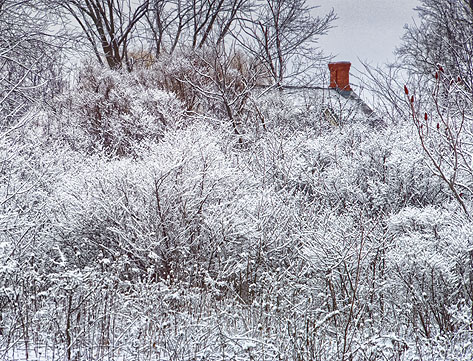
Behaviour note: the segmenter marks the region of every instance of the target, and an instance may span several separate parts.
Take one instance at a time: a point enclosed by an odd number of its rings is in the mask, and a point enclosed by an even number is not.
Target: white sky
[[[329,34],[320,39],[320,47],[326,53],[335,55],[335,60],[344,60],[352,62],[352,69],[357,68],[361,69],[361,65],[358,61],[358,58],[373,65],[381,65],[394,59],[393,51],[400,43],[400,38],[404,32],[404,24],[413,24],[413,19],[416,15],[413,8],[419,4],[419,0],[307,0],[308,5],[321,5],[315,12],[323,14],[334,8],[338,18],[335,22],[335,28],[330,30]]]

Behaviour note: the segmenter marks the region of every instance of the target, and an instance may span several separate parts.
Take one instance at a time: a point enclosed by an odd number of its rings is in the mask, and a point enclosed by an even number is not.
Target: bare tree
[[[154,47],[154,52],[157,57],[160,54],[163,48],[167,32],[172,23],[177,19],[174,11],[167,8],[168,2],[163,0],[154,0],[150,6],[150,11],[146,14],[146,18],[150,35],[151,47]]]
[[[163,51],[172,54],[179,45],[187,46],[194,49],[199,48],[203,48],[211,40],[219,45],[232,29],[237,19],[241,17],[249,11],[254,5],[253,0],[239,0],[235,1],[225,0],[177,0],[169,1],[155,0],[150,7],[150,12],[147,17],[153,45],[156,55],[159,55]]]
[[[21,334],[28,337],[30,330],[29,313],[26,307],[15,307],[19,304],[23,304],[23,300],[18,301],[26,287],[25,270],[29,267],[27,253],[39,243],[28,237],[35,220],[28,224],[38,205],[28,201],[28,197],[39,188],[38,183],[43,174],[35,162],[34,149],[42,149],[38,144],[25,137],[31,125],[31,118],[29,111],[40,101],[56,93],[61,83],[58,79],[61,69],[61,58],[54,53],[57,49],[48,35],[49,16],[36,7],[37,3],[33,1],[0,0],[0,215],[0,242],[2,246],[0,252],[0,262],[7,267],[14,264],[10,271],[0,270],[0,333],[2,341],[7,337],[13,342],[18,342],[13,329],[21,330]],[[4,316],[10,312],[19,315],[6,335],[3,333],[5,322]],[[4,291],[13,285],[18,285],[14,294]],[[28,359],[28,339],[22,342]]]
[[[191,74],[185,74],[178,80],[194,92],[197,97],[205,102],[204,109],[208,110],[231,123],[234,132],[242,142],[242,134],[249,125],[244,124],[256,109],[250,106],[251,98],[255,91],[258,84],[267,75],[260,63],[253,58],[245,56],[242,52],[235,49],[235,43],[228,47],[223,43],[219,45],[208,46],[201,50],[193,52],[194,59]]]
[[[444,68],[453,78],[459,76],[464,83],[468,84],[469,88],[473,88],[473,1],[467,0],[422,0],[420,6],[416,8],[420,18],[420,24],[408,27],[403,39],[403,45],[398,49],[398,53],[403,59],[410,72],[418,75],[433,74],[437,69],[438,64],[442,64]]]
[[[459,77],[453,78],[440,65],[434,77],[435,81],[433,87],[427,90],[431,95],[430,102],[424,102],[423,106],[425,111],[420,111],[414,95],[410,95],[408,87],[405,87],[405,93],[407,97],[413,122],[416,128],[421,145],[431,170],[437,176],[447,185],[451,195],[456,202],[467,219],[471,220],[472,212],[471,208],[473,196],[473,89]],[[468,243],[469,247],[468,256],[469,262],[468,281],[462,285],[471,303],[473,299],[473,240],[469,237]],[[471,317],[473,320],[473,308],[471,308]]]
[[[34,101],[41,97],[55,93],[61,89],[61,57],[57,51],[59,47],[48,34],[48,29],[51,19],[31,1],[15,2],[17,1],[3,0],[0,5],[0,128],[8,127],[17,122]]]
[[[102,64],[104,58],[109,68],[114,69],[121,68],[127,60],[128,52],[131,40],[139,22],[143,19],[149,10],[149,0],[144,0],[133,2],[122,0],[74,0],[70,1],[54,1],[53,5],[58,5],[76,20],[88,42],[100,63]]]
[[[473,170],[472,166],[473,154],[473,132],[473,1],[469,0],[456,1],[448,0],[422,0],[422,4],[417,8],[421,21],[419,26],[407,29],[402,47],[397,52],[404,57],[406,68],[415,76],[414,85],[420,79],[424,87],[416,92],[410,92],[410,83],[405,89],[413,122],[416,127],[423,150],[434,174],[438,175],[447,185],[453,197],[467,217],[471,218],[471,201],[473,194]],[[473,273],[470,272],[470,288],[473,288]],[[470,252],[470,261],[473,266],[473,252]]]
[[[319,37],[327,33],[336,17],[332,9],[327,15],[313,17],[312,13],[317,7],[308,6],[306,0],[266,0],[258,8],[254,15],[241,21],[239,31],[234,33],[235,38],[239,45],[265,65],[272,76],[275,84],[281,86],[284,80],[296,77],[304,72],[320,59],[322,54],[317,48],[317,42]]]

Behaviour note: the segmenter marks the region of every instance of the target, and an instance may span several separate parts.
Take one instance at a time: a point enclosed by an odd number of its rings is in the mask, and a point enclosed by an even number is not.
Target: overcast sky
[[[412,9],[419,4],[419,0],[308,0],[309,5],[321,5],[317,12],[325,13],[333,7],[339,18],[335,23],[336,28],[332,29],[327,36],[321,37],[320,46],[325,52],[335,55],[335,60],[346,60],[352,62],[352,67],[360,67],[357,57],[374,65],[381,64],[394,59],[393,51],[400,43],[400,38],[404,32],[403,28],[406,23],[412,24],[416,12]]]

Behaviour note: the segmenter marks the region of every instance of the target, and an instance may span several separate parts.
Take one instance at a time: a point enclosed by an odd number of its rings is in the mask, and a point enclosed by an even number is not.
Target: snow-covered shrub
[[[162,56],[153,64],[152,73],[155,80],[162,88],[172,92],[183,102],[189,114],[198,114],[213,118],[214,123],[224,122],[231,125],[234,133],[238,136],[241,143],[245,143],[251,140],[255,134],[266,128],[262,114],[258,109],[257,101],[264,89],[261,85],[267,84],[268,78],[267,72],[258,60],[233,49],[219,46],[213,46],[200,49],[183,49],[168,56]]]
[[[234,113],[240,112],[245,106],[250,92],[256,84],[263,84],[267,75],[261,66],[254,60],[237,51],[212,47],[206,47],[202,49],[183,49],[168,56],[161,56],[153,65],[152,70],[153,76],[162,88],[174,93],[186,106],[186,110],[217,116],[220,120],[229,116],[227,106],[231,108]]]
[[[388,270],[392,276],[390,283],[391,294],[403,297],[390,300],[404,323],[417,329],[427,338],[438,334],[449,335],[470,327],[472,286],[470,276],[470,237],[472,230],[471,221],[458,214],[454,207],[443,208],[428,206],[423,208],[407,207],[388,218],[388,235],[392,240],[386,258]],[[464,317],[465,306],[470,309],[470,316]]]
[[[60,98],[56,105],[55,117],[52,121],[48,119],[43,121],[47,126],[44,131],[50,138],[63,139],[69,143],[72,149],[84,151],[90,154],[103,151],[110,156],[121,156],[128,155],[137,156],[139,144],[158,140],[163,137],[165,129],[178,127],[184,123],[184,110],[182,104],[173,94],[163,90],[155,84],[142,85],[139,77],[133,74],[109,70],[92,65],[87,65],[80,71],[78,83],[70,92]]]
[[[310,283],[304,285],[302,294],[311,299],[311,303],[304,302],[307,312],[313,312],[312,320],[320,331],[337,329],[340,336],[337,342],[341,348],[351,350],[364,347],[368,358],[388,352],[403,354],[407,347],[408,339],[403,332],[408,327],[387,310],[395,305],[388,295],[408,294],[406,290],[391,289],[390,285],[400,283],[395,271],[386,262],[386,255],[394,246],[392,237],[386,224],[388,216],[410,207],[427,207],[441,204],[450,200],[444,184],[426,165],[412,126],[398,126],[380,130],[357,123],[339,128],[330,128],[323,132],[318,129],[288,135],[283,132],[271,132],[262,137],[251,150],[258,155],[251,164],[259,170],[261,184],[270,184],[293,200],[293,216],[297,223],[292,224],[290,235],[293,247],[298,247],[309,262],[311,271],[306,271],[304,279],[310,279]],[[435,316],[439,321],[444,310],[440,294],[452,294],[459,286],[451,283],[447,292],[442,292],[442,277],[448,276],[444,269],[429,278],[435,282],[436,306],[431,306],[428,317],[432,323]],[[395,336],[388,339],[392,346],[389,350],[380,344],[372,345],[375,339],[393,331]],[[429,274],[430,266],[424,264],[418,268]],[[467,243],[460,252],[467,261]],[[449,243],[448,238],[442,237],[442,242]],[[413,250],[413,255],[419,256],[418,250]],[[433,243],[427,242],[425,247],[430,247]],[[353,282],[357,278],[358,286]],[[301,282],[295,283],[301,288]]]
[[[423,97],[419,99],[410,93],[409,89],[405,85],[405,93],[409,106],[405,106],[410,110],[410,117],[417,130],[417,134],[422,146],[423,153],[433,173],[440,177],[448,187],[449,191],[461,208],[463,213],[470,215],[470,209],[472,202],[473,171],[472,167],[473,157],[472,143],[473,139],[473,90],[471,84],[466,83],[457,74],[458,69],[452,72],[449,68],[445,69],[439,64],[438,69],[420,91]]]
[[[281,171],[286,174],[285,178],[288,186],[296,187],[338,212],[351,212],[355,209],[361,209],[369,215],[385,214],[409,205],[424,205],[441,200],[444,187],[437,177],[432,174],[424,162],[411,128],[389,128],[382,131],[357,123],[339,129],[335,128],[319,136],[309,132],[301,133],[284,142],[285,166]]]
[[[65,175],[58,183],[54,194],[51,212],[54,217],[56,238],[69,266],[80,268],[90,266],[118,272],[125,278],[134,280],[143,278],[185,280],[195,282],[203,280],[205,272],[210,271],[216,267],[219,254],[229,247],[224,240],[227,231],[214,229],[221,213],[232,204],[245,189],[244,176],[237,171],[226,158],[219,134],[208,129],[203,125],[195,125],[183,130],[169,131],[160,142],[139,160],[124,159],[112,160],[93,158],[87,161],[85,165]]]
[[[48,286],[48,271],[51,267],[43,267],[49,259],[51,246],[43,236],[51,230],[44,209],[45,202],[58,175],[62,173],[63,157],[69,155],[60,147],[47,145],[43,138],[34,136],[34,121],[37,115],[32,109],[20,121],[19,125],[0,135],[0,272],[0,299],[1,337],[0,342],[6,349],[24,339],[23,346],[29,343],[36,335],[33,330],[34,318],[45,297],[43,293]]]

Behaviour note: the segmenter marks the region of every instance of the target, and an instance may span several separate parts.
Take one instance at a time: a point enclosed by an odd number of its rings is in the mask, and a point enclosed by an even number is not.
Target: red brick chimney
[[[333,63],[329,63],[328,65],[330,72],[330,88],[337,88],[341,90],[348,91],[352,90],[349,83],[349,71],[351,64],[350,62],[335,62]]]

